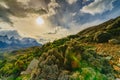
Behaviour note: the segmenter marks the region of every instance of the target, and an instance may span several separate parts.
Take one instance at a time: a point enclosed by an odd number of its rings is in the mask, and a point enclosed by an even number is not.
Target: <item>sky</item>
[[[91,26],[100,24],[101,23],[110,19],[120,16],[120,0],[0,0],[0,35],[6,35],[5,34],[5,33],[9,36],[11,36],[13,34],[15,37],[19,35],[22,37],[27,37],[34,38],[41,43],[45,43],[51,41],[64,37],[65,37],[68,35],[75,34],[84,29]],[[43,21],[42,22],[42,23],[39,22]]]

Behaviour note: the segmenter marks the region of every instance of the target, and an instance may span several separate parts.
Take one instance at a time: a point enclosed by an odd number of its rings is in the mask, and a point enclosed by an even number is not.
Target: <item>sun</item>
[[[36,22],[39,26],[40,25],[44,24],[44,19],[42,17],[38,17],[36,20]]]

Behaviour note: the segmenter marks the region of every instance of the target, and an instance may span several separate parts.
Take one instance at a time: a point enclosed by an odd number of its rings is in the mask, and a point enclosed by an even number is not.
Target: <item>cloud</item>
[[[26,5],[28,10],[29,9],[31,8],[34,12],[35,14],[35,10],[40,11],[38,10],[43,11],[46,13],[42,14],[46,16],[51,16],[55,15],[58,7],[60,7],[60,5],[55,1],[57,0],[25,0],[28,2],[26,3],[26,2],[21,0],[23,2],[27,4]]]
[[[83,7],[80,11],[85,12],[83,13],[88,13],[93,15],[102,13],[113,9],[113,2],[117,0],[95,0],[94,2],[90,3],[90,4]]]
[[[17,2],[20,2],[25,5],[28,5],[28,2],[31,0],[17,0]]]
[[[56,26],[56,27],[52,29],[54,30],[50,30],[50,32],[46,33],[50,35],[57,34],[60,32],[67,31],[67,29],[63,28],[60,26]],[[63,34],[63,33],[62,32],[62,34]]]
[[[77,0],[66,0],[70,5],[77,2]]]
[[[5,8],[8,9],[10,8],[3,2],[0,2],[0,6]]]
[[[30,0],[26,3],[28,8],[29,8],[38,9],[36,10],[43,8],[43,9],[47,9],[48,3],[45,2],[45,0]],[[22,1],[23,0],[21,0],[21,1]]]
[[[21,18],[27,17],[28,14],[33,14],[33,13],[41,15],[42,14],[46,14],[47,13],[46,9],[48,9],[45,7],[46,5],[44,1],[45,0],[41,1],[43,0],[1,0],[0,3],[0,21],[4,21],[11,24],[12,26],[14,23],[10,18],[10,16],[13,16]],[[44,7],[45,9],[43,9]]]
[[[61,6],[55,1],[57,0],[51,0],[51,1],[48,5],[48,7],[49,13],[47,14],[51,15],[55,15],[56,13],[56,8],[57,8]]]
[[[1,2],[3,3],[1,3],[0,1],[0,22],[5,21],[3,22],[7,22],[11,24],[12,24],[12,23],[9,17],[8,12],[8,6],[4,4],[6,3]]]

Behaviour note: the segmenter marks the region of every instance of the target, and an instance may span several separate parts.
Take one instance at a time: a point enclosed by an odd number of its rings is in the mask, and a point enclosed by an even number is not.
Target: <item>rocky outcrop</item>
[[[39,60],[38,69],[37,68],[34,74],[33,72],[32,76],[31,80],[54,80],[58,79],[59,75],[61,72],[63,68],[62,66],[64,62],[64,58],[55,51],[53,50],[52,49],[49,53],[45,53],[41,56]],[[36,73],[37,70],[39,72]],[[59,80],[61,80],[60,78]]]
[[[28,66],[27,70],[22,72],[21,71],[21,75],[28,74],[32,73],[35,68],[37,68],[39,61],[37,59],[33,59],[29,65]]]
[[[63,70],[59,75],[58,80],[69,80],[70,76],[70,72],[66,70]]]

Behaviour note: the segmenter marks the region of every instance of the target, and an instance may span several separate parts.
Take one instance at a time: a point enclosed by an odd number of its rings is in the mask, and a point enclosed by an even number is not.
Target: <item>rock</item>
[[[29,65],[28,66],[27,70],[22,72],[21,71],[21,75],[25,74],[29,74],[32,73],[33,70],[38,67],[38,65],[39,61],[37,59],[33,59]]]
[[[58,78],[58,80],[69,80],[70,77],[69,72],[70,71],[63,70],[60,74]]]
[[[108,60],[111,60],[112,58],[112,56],[111,56],[104,57]]]
[[[36,68],[35,72],[31,74],[31,79],[29,80],[70,80],[70,72],[66,70],[64,70],[63,66],[64,62],[64,58],[62,58],[62,56],[56,52],[57,53],[53,53],[56,51],[50,51],[49,53],[45,53],[41,55],[40,60],[39,58],[38,68]]]
[[[49,80],[47,79],[52,80],[56,80],[57,78],[58,73],[59,74],[58,66],[57,65],[53,65],[49,66],[50,65],[45,65],[42,69],[42,70],[39,76],[39,79],[45,79]]]
[[[55,51],[50,51],[50,52],[45,54],[45,53],[40,57],[38,66],[37,71],[40,71],[37,73],[32,74],[31,80],[56,80],[58,77],[60,72],[63,65],[60,63],[63,63],[64,60],[62,60],[61,56],[60,56],[56,53],[53,52]],[[60,68],[59,69],[59,65],[62,65],[60,66],[61,67],[61,68]],[[35,78],[32,77],[36,76]]]

